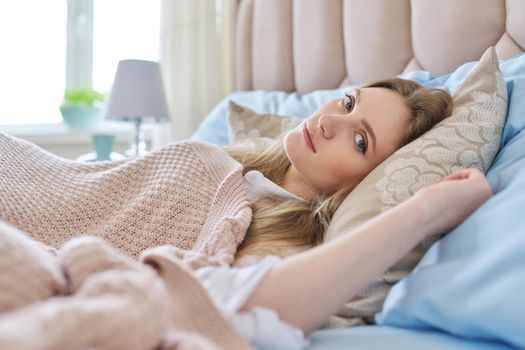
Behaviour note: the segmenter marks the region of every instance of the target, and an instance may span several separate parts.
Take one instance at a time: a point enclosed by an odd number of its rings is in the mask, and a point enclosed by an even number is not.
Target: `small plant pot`
[[[60,109],[63,119],[64,123],[69,127],[73,129],[89,129],[94,128],[100,124],[103,120],[103,116],[102,109],[97,107],[79,106],[61,106]]]

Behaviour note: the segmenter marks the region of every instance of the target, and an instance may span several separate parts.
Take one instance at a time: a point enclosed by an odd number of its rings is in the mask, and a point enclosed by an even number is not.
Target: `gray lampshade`
[[[140,117],[144,121],[165,121],[170,119],[159,64],[156,62],[141,60],[121,60],[118,65],[117,71],[105,110],[105,116],[107,119],[126,120],[132,120]]]

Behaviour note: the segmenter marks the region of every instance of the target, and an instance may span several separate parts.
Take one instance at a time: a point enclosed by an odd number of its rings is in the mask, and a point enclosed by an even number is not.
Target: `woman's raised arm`
[[[356,229],[324,244],[285,259],[270,270],[240,311],[245,311],[254,306],[268,307],[277,311],[281,319],[303,330],[306,334],[318,328],[346,302],[408,252],[427,235],[435,233],[446,232],[461,222],[491,196],[491,190],[483,174],[476,169],[466,169],[444,178],[440,182],[421,190],[405,202],[383,213]]]

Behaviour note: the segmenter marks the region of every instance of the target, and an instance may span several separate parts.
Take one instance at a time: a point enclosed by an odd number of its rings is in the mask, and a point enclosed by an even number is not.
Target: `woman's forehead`
[[[359,109],[364,113],[366,113],[366,117],[373,118],[368,121],[386,122],[391,121],[400,125],[409,118],[410,112],[403,97],[398,93],[392,90],[384,88],[361,88]]]
[[[361,117],[366,120],[375,133],[377,141],[377,145],[381,148],[381,145],[391,147],[398,144],[399,139],[404,131],[410,114],[403,97],[398,93],[389,89],[383,88],[362,88],[360,92],[360,100],[358,106]]]

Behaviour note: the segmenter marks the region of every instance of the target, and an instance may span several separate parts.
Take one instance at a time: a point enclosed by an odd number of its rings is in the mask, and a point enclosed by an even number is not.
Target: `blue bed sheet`
[[[386,349],[393,350],[398,349],[409,350],[413,349],[422,350],[503,350],[512,349],[511,347],[497,342],[483,341],[462,338],[449,335],[442,332],[417,330],[390,327],[376,326],[363,326],[359,327],[317,331],[311,334],[309,338],[312,344],[304,350],[382,350]]]

